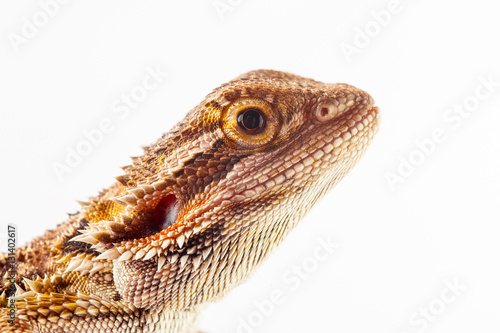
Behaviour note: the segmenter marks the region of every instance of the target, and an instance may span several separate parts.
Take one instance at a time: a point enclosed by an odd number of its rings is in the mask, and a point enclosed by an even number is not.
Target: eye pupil
[[[256,108],[249,108],[244,110],[239,114],[237,118],[238,124],[242,129],[251,134],[257,134],[261,132],[264,128],[266,124],[266,121],[263,114],[261,110]]]

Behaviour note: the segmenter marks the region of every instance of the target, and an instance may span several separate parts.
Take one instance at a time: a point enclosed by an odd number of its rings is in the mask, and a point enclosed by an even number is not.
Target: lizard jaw
[[[208,198],[198,198],[196,205],[179,215],[179,208],[180,202],[176,196],[166,190],[161,190],[150,193],[150,197],[157,197],[154,210],[166,216],[149,222],[155,226],[154,231],[147,235],[131,240],[124,240],[112,248],[104,249],[101,258],[147,260],[165,253],[182,249],[189,238],[215,225],[211,217],[228,207],[261,196],[269,189],[281,186],[289,186],[299,188],[312,180],[305,177],[297,177],[294,181],[294,176],[299,174],[318,173],[319,169],[327,167],[331,169],[330,173],[345,174],[353,167],[374,136],[378,129],[379,109],[375,106],[372,97],[366,97],[367,104],[354,112],[349,113],[349,107],[339,108],[337,103],[334,108],[333,116],[325,115],[317,121],[328,131],[324,138],[310,147],[309,151],[302,153],[284,164],[269,168],[258,177],[258,182],[255,178],[245,180],[244,174],[252,167],[252,161],[248,160],[244,163],[236,164],[233,168],[219,184]],[[343,125],[332,128],[330,124],[340,117],[348,118]],[[170,204],[163,208],[161,203],[166,197],[170,198]],[[315,131],[318,124],[311,123],[308,131]],[[359,148],[353,149],[349,145],[359,144]],[[217,190],[222,186],[226,188],[223,193]],[[332,187],[341,177],[335,181],[327,187]],[[136,206],[127,205],[127,209],[131,209]],[[232,180],[239,180],[237,185]],[[349,161],[343,165],[344,159]],[[323,100],[319,105],[325,105]],[[318,178],[316,174],[311,178]],[[182,204],[189,206],[189,202]],[[354,152],[355,156],[349,156]]]

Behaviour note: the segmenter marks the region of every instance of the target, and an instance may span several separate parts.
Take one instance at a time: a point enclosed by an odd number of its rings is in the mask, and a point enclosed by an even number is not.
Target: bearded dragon
[[[0,303],[0,331],[20,333],[35,332],[138,332],[192,332],[200,308],[208,302],[218,299],[245,279],[282,241],[309,209],[357,163],[378,129],[379,111],[368,93],[347,84],[327,84],[288,73],[269,70],[259,70],[246,73],[214,90],[177,125],[144,151],[144,155],[134,158],[114,184],[82,204],[82,209],[56,228],[9,253],[0,255],[0,273],[4,278]]]

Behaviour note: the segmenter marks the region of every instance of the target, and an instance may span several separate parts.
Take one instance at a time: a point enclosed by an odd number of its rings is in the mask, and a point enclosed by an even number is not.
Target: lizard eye
[[[228,108],[223,111],[221,117],[222,125],[222,129],[226,137],[229,141],[228,143],[235,148],[250,149],[257,149],[263,147],[275,138],[280,131],[281,118],[280,114],[275,110],[271,104],[264,100],[256,98],[241,98],[232,103]]]
[[[250,134],[258,134],[263,131],[266,125],[266,120],[265,116],[261,110],[257,108],[247,108],[240,112],[237,117],[238,125],[245,131]]]

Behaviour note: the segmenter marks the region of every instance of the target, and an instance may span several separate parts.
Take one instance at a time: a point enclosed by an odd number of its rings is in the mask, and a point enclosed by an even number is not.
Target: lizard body
[[[192,330],[199,308],[204,304],[219,298],[247,277],[285,237],[310,208],[356,164],[377,131],[379,112],[368,93],[346,84],[327,84],[287,73],[268,70],[259,70],[246,73],[214,90],[178,124],[126,167],[116,183],[82,205],[82,210],[54,229],[14,251],[15,265],[10,267],[8,254],[0,254],[0,273],[4,276],[0,312],[0,331],[20,333],[33,332],[187,332]],[[15,267],[16,276],[9,275],[9,268]]]

